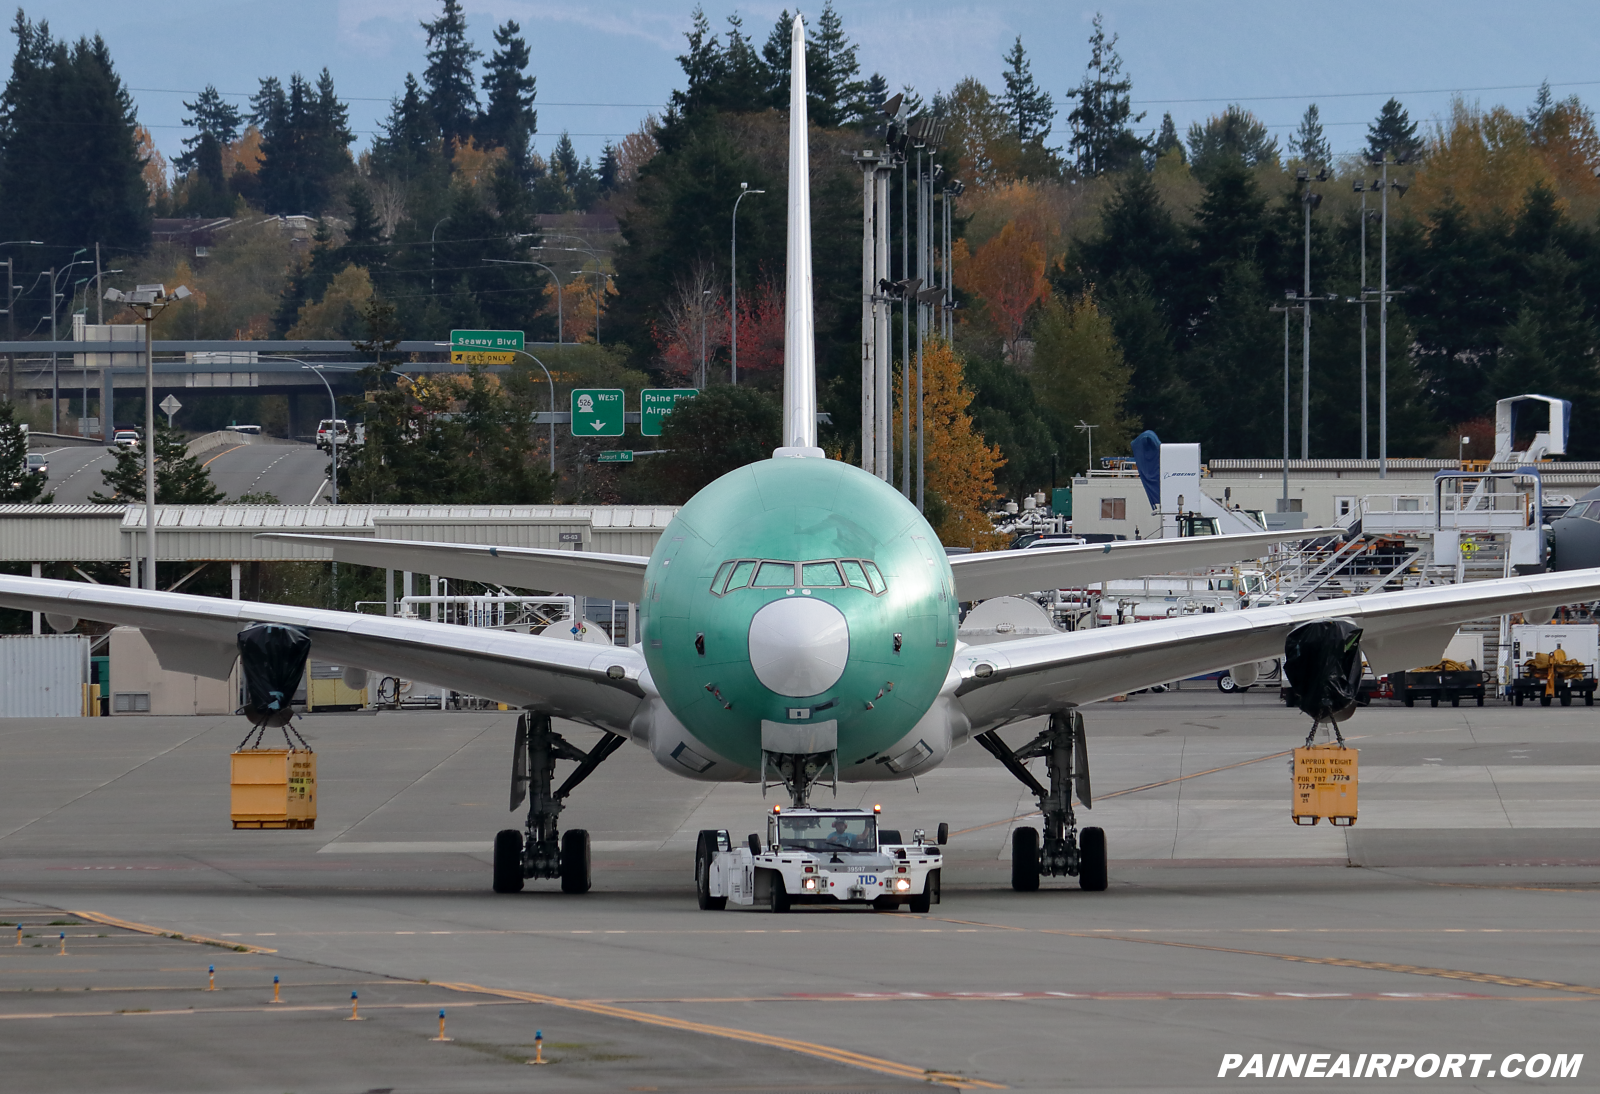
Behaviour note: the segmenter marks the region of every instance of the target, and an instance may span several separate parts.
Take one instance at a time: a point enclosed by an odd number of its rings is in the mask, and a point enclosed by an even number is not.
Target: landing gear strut
[[[1037,798],[1043,818],[1043,831],[1021,827],[1013,833],[1012,887],[1018,891],[1037,891],[1041,876],[1077,876],[1082,890],[1104,891],[1108,883],[1105,835],[1099,827],[1078,830],[1072,803],[1074,790],[1085,808],[1093,807],[1082,715],[1074,710],[1051,715],[1046,729],[1021,748],[1013,750],[993,731],[977,735],[975,740],[998,759]],[[1025,765],[1028,759],[1045,758],[1048,789],[1037,780]]]
[[[530,801],[525,834],[512,828],[498,832],[494,846],[494,891],[504,893],[521,891],[525,878],[560,878],[563,892],[582,893],[591,889],[589,832],[579,829],[558,830],[558,820],[568,794],[624,743],[625,737],[609,732],[588,752],[578,749],[553,730],[549,714],[529,711],[518,719],[514,753],[510,808],[515,810],[525,798]],[[579,765],[556,790],[552,790],[557,759],[573,760]]]
[[[838,781],[838,764],[837,751],[810,753],[783,753],[764,750],[762,754],[762,793],[769,787],[781,784],[791,797],[792,808],[809,808],[811,790],[818,785],[830,785],[837,795]],[[823,776],[829,772],[833,775],[832,783],[825,783]]]

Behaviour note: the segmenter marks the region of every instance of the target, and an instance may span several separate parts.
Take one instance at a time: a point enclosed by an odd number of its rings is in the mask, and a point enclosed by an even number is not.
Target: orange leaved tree
[[[995,471],[1005,463],[998,446],[987,444],[966,411],[975,394],[964,385],[963,362],[944,340],[932,336],[924,343],[922,405],[926,432],[924,444],[927,516],[943,544],[990,551],[1004,546],[1005,536],[995,532],[986,512],[987,503],[1000,496],[994,482]],[[903,375],[897,378],[894,422],[902,421]],[[911,400],[917,399],[915,359],[909,373]],[[915,459],[916,434],[912,434],[912,455]],[[894,443],[901,443],[898,431]]]
[[[1008,359],[1015,359],[1016,342],[1022,336],[1030,309],[1047,295],[1045,248],[1034,228],[1026,222],[1012,221],[973,253],[969,253],[963,240],[955,245],[956,276],[960,287],[978,297],[1001,339]]]

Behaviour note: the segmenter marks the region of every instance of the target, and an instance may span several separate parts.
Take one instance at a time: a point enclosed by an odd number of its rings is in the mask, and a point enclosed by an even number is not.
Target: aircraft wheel
[[[591,887],[591,851],[589,833],[581,829],[569,829],[562,834],[560,871],[562,892],[575,894],[588,892]]]
[[[717,834],[715,830],[701,830],[698,836],[695,863],[695,876],[698,904],[701,910],[725,910],[727,897],[714,897],[710,894],[709,873],[711,862],[717,848]]]
[[[1218,678],[1216,684],[1218,690],[1227,693],[1232,693],[1238,690],[1238,685],[1233,679],[1230,673],[1225,673]]]
[[[1107,851],[1104,830],[1098,827],[1089,827],[1079,832],[1079,881],[1081,890],[1097,892],[1105,891],[1108,885]]]
[[[791,908],[791,899],[785,888],[782,875],[774,870],[769,891],[770,895],[769,907],[771,912],[776,914],[789,912]]]
[[[1012,887],[1016,892],[1036,892],[1040,886],[1039,830],[1031,827],[1023,827],[1014,831],[1012,853]]]
[[[493,863],[493,891],[500,893],[513,893],[522,891],[524,886],[523,865],[523,838],[521,832],[511,829],[498,832],[494,840]]]

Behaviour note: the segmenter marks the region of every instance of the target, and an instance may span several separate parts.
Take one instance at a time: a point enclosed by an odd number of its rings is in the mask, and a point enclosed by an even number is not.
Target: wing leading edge
[[[643,599],[644,574],[649,561],[648,557],[548,549],[288,533],[261,533],[254,538],[283,541],[326,550],[333,561],[501,584],[519,588],[560,590],[598,598],[637,602]]]
[[[1460,623],[1491,616],[1531,611],[1600,598],[1600,569],[1583,570],[1196,616],[1017,640],[1010,643],[962,647],[953,667],[962,677],[955,693],[976,734],[1021,719],[1080,705],[1157,684],[1282,655],[1285,637],[1297,626],[1315,619],[1350,618],[1364,629],[1362,648],[1374,671],[1381,674],[1436,660]]]
[[[436,683],[518,707],[529,706],[624,735],[647,690],[641,680],[646,665],[636,650],[524,634],[351,613],[42,579],[0,576],[0,604],[17,609],[136,627],[146,632],[165,666],[172,667],[162,648],[187,658],[186,671],[225,676],[232,664],[238,630],[256,621],[304,627],[311,633],[313,654],[320,660]]]
[[[1317,528],[1287,533],[1282,531],[1228,535],[1128,541],[1014,551],[988,552],[957,556],[950,559],[958,600],[970,601],[1049,588],[1071,587],[1108,580],[1139,577],[1166,569],[1189,569],[1257,558],[1273,544],[1328,535],[1343,535],[1342,529]]]

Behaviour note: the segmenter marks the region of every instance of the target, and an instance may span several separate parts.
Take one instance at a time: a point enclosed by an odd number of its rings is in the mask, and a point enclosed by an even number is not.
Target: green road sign
[[[662,422],[679,400],[692,397],[698,394],[697,389],[644,389],[641,393],[640,416],[641,434],[645,436],[660,436],[662,431]]]
[[[520,351],[525,349],[524,332],[517,330],[451,330],[450,345],[452,351],[508,351],[515,350]]]
[[[599,453],[598,462],[602,464],[619,463],[632,463],[634,459],[634,450],[604,450]]]
[[[571,393],[571,428],[573,436],[592,437],[607,437],[620,436],[624,434],[625,412],[624,393],[622,389],[574,389]]]

